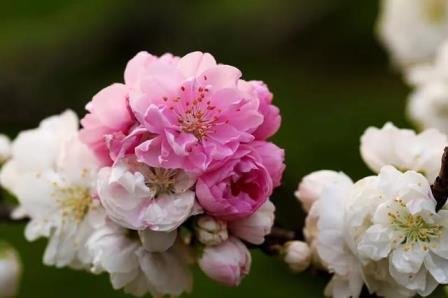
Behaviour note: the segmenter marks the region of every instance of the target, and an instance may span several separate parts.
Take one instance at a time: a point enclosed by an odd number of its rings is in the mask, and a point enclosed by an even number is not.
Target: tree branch
[[[259,249],[266,254],[270,256],[280,255],[282,252],[284,244],[289,241],[298,240],[303,239],[302,234],[297,231],[290,230],[278,227],[279,226],[273,226],[270,234],[265,237],[265,242],[260,245],[254,247]]]
[[[0,223],[8,223],[15,222],[17,221],[13,219],[12,220],[11,215],[14,209],[12,205],[8,204],[5,202],[0,202]]]
[[[431,186],[432,193],[437,203],[436,207],[436,211],[438,211],[444,206],[447,201],[448,197],[448,147],[445,147],[443,155],[441,161],[441,168],[438,176],[435,181]]]

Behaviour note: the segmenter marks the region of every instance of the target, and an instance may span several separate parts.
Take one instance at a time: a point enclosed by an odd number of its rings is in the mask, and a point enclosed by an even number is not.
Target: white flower
[[[368,178],[354,184],[345,174],[333,172],[334,177],[339,179],[329,180],[325,183],[319,184],[321,191],[315,202],[312,206],[308,215],[304,232],[311,249],[316,253],[313,262],[313,266],[316,259],[322,263],[322,267],[334,275],[325,290],[326,295],[338,298],[359,297],[363,284],[367,286],[370,292],[390,298],[401,297],[412,297],[414,292],[398,285],[389,274],[387,263],[369,262],[359,258],[354,238],[358,228],[364,224],[365,213],[369,214],[370,199],[368,199],[352,204],[352,197],[361,191],[359,189],[362,184],[366,194],[370,194],[368,186],[365,182],[370,180]],[[377,193],[373,192],[372,197]],[[359,218],[362,218],[359,225]]]
[[[362,179],[354,184],[350,192],[349,197],[346,202],[345,211],[345,226],[346,240],[347,244],[358,256],[359,260],[362,264],[363,279],[367,287],[371,293],[375,293],[386,298],[405,297],[412,297],[416,295],[416,291],[408,289],[403,286],[398,284],[391,275],[389,271],[389,263],[387,259],[376,261],[367,260],[359,257],[357,250],[357,244],[362,236],[369,227],[370,223],[370,219],[373,215],[378,204],[378,199],[380,195],[377,189],[377,176],[372,176]]]
[[[195,229],[196,237],[198,241],[205,245],[217,245],[228,239],[227,223],[221,220],[214,218],[210,216],[204,215],[198,217],[195,223]]]
[[[22,269],[21,263],[18,255],[16,251],[6,243],[0,242],[0,296],[5,298],[10,297],[15,297],[17,293],[19,286],[20,278]]]
[[[361,187],[355,186],[351,196],[351,202],[347,205],[346,220],[349,226],[347,234],[362,260],[366,263],[370,261],[377,262],[387,260],[389,264],[389,273],[397,283],[424,296],[430,294],[435,288],[438,283],[448,283],[448,256],[447,252],[448,220],[448,210],[442,210],[436,213],[435,209],[436,203],[432,195],[428,180],[420,174],[414,171],[403,173],[390,166],[385,166],[378,176],[367,178],[358,182]]]
[[[233,235],[243,240],[253,244],[258,245],[262,244],[265,240],[265,236],[271,232],[272,227],[274,223],[275,215],[275,207],[273,203],[268,199],[255,213],[248,217],[240,220],[236,220],[228,223],[229,229],[232,234]]]
[[[361,154],[364,161],[377,174],[384,165],[391,165],[402,171],[413,170],[421,173],[427,177],[432,183],[437,176],[441,165],[441,157],[445,148],[448,144],[447,136],[434,129],[429,129],[417,135],[413,130],[396,128],[392,123],[386,123],[382,129],[371,127],[367,129],[361,138]]]
[[[406,78],[410,85],[417,87],[422,87],[426,85],[430,85],[432,83],[446,83],[448,79],[448,41],[444,41],[442,45],[438,49],[435,58],[431,61],[427,63],[417,65],[409,69],[406,74]]]
[[[311,251],[307,243],[300,241],[290,241],[285,244],[284,249],[285,252],[283,260],[288,264],[292,271],[297,272],[301,272],[307,269],[311,263]]]
[[[181,170],[175,170],[152,168],[129,159],[120,161],[111,168],[107,167],[100,170],[98,177],[97,189],[100,200],[110,218],[122,226],[130,229],[141,230],[148,228],[155,231],[174,231],[191,216],[199,212],[196,204],[195,195],[191,188],[196,180]]]
[[[410,97],[408,105],[408,112],[411,119],[415,121],[418,126],[425,129],[428,128],[436,128],[444,133],[448,133],[448,83],[437,81],[433,81],[418,88]]]
[[[448,48],[448,42],[445,42],[440,49],[436,60],[434,63],[424,67],[419,67],[409,73],[408,77],[416,87],[409,100],[408,109],[409,116],[422,128],[435,128],[445,133],[448,133]]]
[[[40,124],[39,128],[21,132],[11,145],[11,153],[13,160],[8,161],[2,169],[0,178],[2,186],[14,193],[15,184],[21,180],[16,176],[20,173],[32,171],[36,172],[54,167],[55,161],[58,157],[62,147],[65,142],[73,137],[77,134],[78,126],[78,120],[76,115],[72,111],[68,111],[60,115],[53,116],[43,120]]]
[[[305,224],[304,231],[305,238],[311,249],[312,253],[312,262],[314,266],[326,268],[317,250],[317,240],[319,233],[318,223],[321,212],[325,210],[326,206],[319,203],[319,201],[328,188],[332,188],[343,191],[352,185],[351,179],[343,173],[327,170],[320,171],[314,172],[304,177],[300,184],[296,195],[302,203],[303,208],[308,211]],[[338,205],[338,201],[331,202],[331,198],[328,207],[336,205],[336,212],[341,211],[341,217],[343,212],[343,205]]]
[[[158,252],[151,250],[151,243],[157,246],[159,240],[158,233],[151,232],[144,236],[142,232],[125,229],[103,217],[103,224],[96,229],[87,242],[87,247],[93,258],[93,265],[92,272],[97,273],[106,272],[110,274],[110,279],[114,289],[123,289],[127,293],[137,296],[142,296],[149,293],[155,297],[161,297],[165,295],[179,296],[183,292],[190,291],[192,286],[192,277],[187,267],[186,248],[179,244],[172,246],[167,250],[163,248],[163,252]]]
[[[0,165],[4,163],[6,160],[10,158],[11,152],[11,142],[9,138],[6,135],[0,134]]]
[[[305,176],[299,184],[297,191],[296,190],[295,195],[301,203],[303,208],[305,212],[309,212],[310,209],[313,204],[321,195],[324,188],[330,184],[337,184],[344,183],[348,180],[350,180],[347,176],[342,173],[328,170],[320,170],[322,171],[317,171]]]
[[[448,36],[448,3],[444,0],[383,0],[378,25],[378,32],[381,39],[390,52],[394,63],[402,67],[406,67],[425,62],[432,61],[437,49]]]
[[[73,112],[69,111],[57,116],[51,117],[43,121],[38,128],[20,133],[12,146],[12,157],[2,170],[1,177],[2,184],[19,199],[21,213],[28,215],[30,219],[25,231],[26,237],[30,242],[40,237],[48,237],[49,241],[44,257],[44,263],[58,267],[69,266],[77,268],[88,266],[89,257],[84,246],[85,240],[89,235],[97,220],[97,208],[92,198],[97,168],[97,162],[89,150],[78,138],[78,121],[76,116]]]
[[[326,269],[334,275],[325,292],[336,298],[350,297],[358,297],[361,291],[363,284],[362,271],[361,264],[349,245],[346,243],[345,234],[345,225],[344,218],[345,206],[348,195],[352,187],[353,183],[347,176],[342,173],[334,173],[339,175],[339,183],[330,180],[329,183],[324,186],[318,199],[312,206],[308,217],[314,218],[314,220],[307,219],[307,223],[313,222],[316,227],[313,227],[314,233],[311,243],[315,245],[319,258]],[[307,241],[310,238],[307,233]]]
[[[415,121],[417,125],[423,128],[435,128],[445,133],[448,133],[448,47],[448,42],[445,42],[439,50],[436,60],[432,63],[422,66],[415,67],[407,73],[408,79],[416,88],[409,98],[408,108],[408,113],[411,119]]]

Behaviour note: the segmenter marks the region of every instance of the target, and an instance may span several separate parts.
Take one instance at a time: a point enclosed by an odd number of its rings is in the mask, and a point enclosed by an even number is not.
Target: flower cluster
[[[409,99],[408,109],[408,113],[412,119],[422,128],[427,128],[434,127],[445,133],[448,133],[448,98],[447,94],[448,88],[448,84],[446,79],[448,75],[448,42],[445,42],[439,49],[436,58],[433,63],[426,66],[416,67],[413,73],[414,75],[413,79],[415,88]]]
[[[94,273],[108,272],[113,287],[138,296],[150,293],[156,297],[166,295],[177,296],[191,288],[192,278],[187,266],[195,261],[210,278],[231,286],[238,285],[250,271],[251,256],[246,243],[261,245],[273,226],[275,208],[269,199],[275,187],[279,186],[284,168],[284,151],[266,140],[279,129],[281,119],[278,108],[272,104],[272,95],[264,83],[257,81],[244,81],[238,68],[217,63],[211,54],[195,52],[179,58],[168,54],[158,57],[142,51],[129,61],[124,74],[124,83],[114,84],[100,91],[86,106],[88,113],[81,121],[80,131],[77,116],[71,111],[44,120],[38,128],[22,132],[12,143],[12,156],[1,171],[1,184],[19,199],[20,205],[13,216],[30,218],[25,234],[29,241],[45,236],[49,241],[44,256],[44,264],[88,270]]]
[[[418,134],[410,130],[396,128],[391,124],[386,124],[382,129],[368,128],[361,139],[361,154],[365,162],[377,174],[354,182],[343,173],[331,171],[314,172],[303,179],[296,194],[305,209],[308,213],[304,233],[313,257],[313,265],[330,272],[333,276],[326,289],[326,294],[333,297],[359,297],[363,286],[367,287],[369,292],[384,297],[411,297],[417,294],[424,296],[428,295],[440,284],[448,284],[448,257],[447,252],[448,222],[448,208],[444,207],[438,212],[430,186],[433,182],[441,165],[440,158],[448,141],[445,135],[435,130],[428,130]]]
[[[383,0],[381,14],[378,22],[379,36],[385,46],[389,51],[393,62],[400,68],[407,82],[413,89],[408,101],[407,114],[421,129],[436,128],[445,133],[448,133],[448,85],[447,81],[448,73],[448,2],[444,0]]]
[[[433,60],[437,50],[440,46],[448,37],[448,3],[444,0],[382,0],[381,11],[378,22],[377,27],[379,38],[390,52],[393,63],[405,71],[411,70],[414,66],[430,62]]]

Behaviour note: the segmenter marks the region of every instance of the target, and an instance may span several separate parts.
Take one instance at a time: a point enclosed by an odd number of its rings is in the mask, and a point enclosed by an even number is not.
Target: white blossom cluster
[[[448,39],[439,49],[435,60],[431,65],[415,67],[411,74],[411,79],[414,85],[414,90],[409,98],[408,113],[412,120],[414,120],[419,127],[424,128],[436,128],[445,133],[448,133]]]
[[[401,71],[407,82],[413,89],[409,99],[407,111],[408,115],[421,129],[436,128],[443,132],[448,134],[448,0],[383,0],[378,23],[378,34],[383,44],[389,51],[392,61]]]
[[[12,157],[3,167],[0,178],[2,186],[18,197],[21,205],[14,213],[15,218],[28,217],[30,220],[26,227],[25,236],[30,241],[43,237],[50,239],[43,258],[44,264],[88,270],[96,274],[108,272],[114,289],[123,289],[127,292],[139,296],[149,292],[157,297],[163,294],[177,295],[191,288],[192,279],[185,265],[188,261],[188,252],[180,243],[174,243],[177,237],[170,235],[161,235],[150,230],[138,232],[125,229],[107,218],[95,195],[97,173],[99,166],[91,151],[79,140],[78,133],[79,122],[76,115],[70,111],[45,119],[38,128],[21,132],[12,145]]]
[[[385,47],[389,50],[393,63],[399,68],[408,69],[414,66],[432,62],[437,50],[448,37],[448,1],[444,0],[382,0],[379,18],[377,26],[378,35]]]
[[[448,206],[444,206],[440,211],[436,212],[436,203],[430,187],[440,169],[443,150],[448,144],[447,136],[434,129],[427,130],[419,134],[407,129],[399,129],[389,123],[382,128],[368,128],[361,139],[361,155],[366,164],[376,174],[354,182],[344,173],[325,170],[312,173],[303,179],[296,194],[304,209],[308,213],[304,233],[311,252],[313,266],[332,272],[332,278],[325,290],[325,295],[338,298],[359,297],[364,285],[370,292],[382,297],[412,297],[416,295],[427,296],[440,284],[448,284]]]

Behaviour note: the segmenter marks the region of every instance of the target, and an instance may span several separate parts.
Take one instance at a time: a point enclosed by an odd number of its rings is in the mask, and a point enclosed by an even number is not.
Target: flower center
[[[156,195],[160,194],[169,193],[174,193],[174,188],[176,181],[177,170],[173,170],[160,168],[150,168],[148,167],[145,173],[146,182],[145,180],[146,185],[156,193]]]
[[[88,211],[92,203],[92,199],[90,193],[88,189],[83,187],[62,187],[56,186],[53,195],[56,198],[64,220],[72,220],[79,224],[81,223]]]
[[[443,22],[446,17],[446,0],[425,0],[424,7],[424,15],[428,22],[432,24],[438,24]]]
[[[179,125],[182,131],[193,134],[197,139],[202,140],[209,134],[213,132],[213,128],[215,124],[218,119],[216,116],[211,116],[207,109],[203,110],[199,107],[194,105],[186,111],[184,115],[179,115],[178,120]]]
[[[399,205],[399,209],[393,212],[389,212],[388,216],[392,225],[396,231],[400,232],[401,236],[400,239],[400,243],[403,244],[406,251],[413,248],[415,244],[422,244],[422,249],[426,251],[428,248],[427,244],[429,244],[432,240],[439,239],[442,233],[442,226],[434,223],[429,223],[420,215],[413,215],[408,212],[405,205],[401,199],[396,199],[395,202]]]
[[[193,134],[200,142],[215,131],[214,128],[218,121],[221,110],[212,104],[210,99],[207,99],[208,93],[208,89],[206,88],[200,87],[188,93],[195,94],[192,96],[184,96],[176,97],[170,101],[167,97],[162,98],[166,102],[174,102],[173,106],[169,107],[169,110],[175,114],[180,131]],[[182,93],[187,92],[185,87],[181,86]],[[193,99],[188,99],[190,97]]]
[[[231,191],[233,196],[238,196],[241,192],[246,193],[253,199],[257,199],[257,197],[259,193],[259,185],[255,183],[254,178],[258,174],[254,171],[252,171],[247,173],[243,173],[239,179],[235,181],[231,182],[230,187],[231,187]]]

